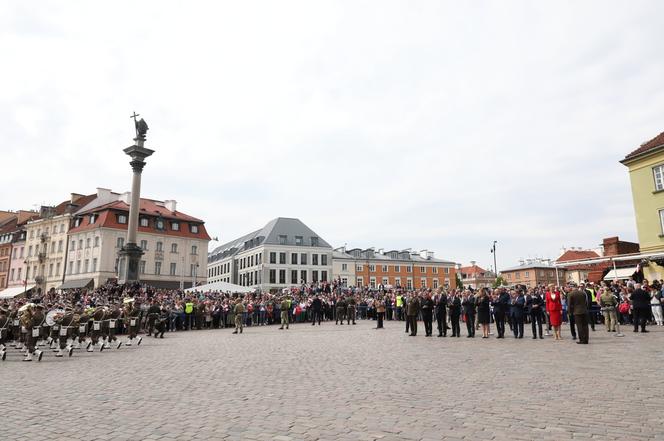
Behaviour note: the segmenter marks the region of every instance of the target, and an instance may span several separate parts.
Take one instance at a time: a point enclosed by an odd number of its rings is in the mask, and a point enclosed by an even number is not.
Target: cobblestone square
[[[661,373],[664,332],[653,327],[649,334],[634,334],[627,328],[626,338],[616,338],[598,326],[589,346],[575,345],[564,327],[565,341],[531,340],[528,327],[524,339],[438,338],[408,337],[401,322],[386,322],[385,330],[372,330],[375,322],[361,321],[355,326],[297,324],[282,332],[275,326],[246,328],[242,335],[232,335],[229,329],[171,333],[163,341],[145,337],[142,345],[97,353],[76,352],[72,358],[56,359],[48,352],[41,363],[22,363],[16,350],[0,366],[2,418],[2,440],[50,439],[75,440],[316,440],[509,440],[564,440],[568,439],[643,440],[664,439],[662,415],[664,383]]]

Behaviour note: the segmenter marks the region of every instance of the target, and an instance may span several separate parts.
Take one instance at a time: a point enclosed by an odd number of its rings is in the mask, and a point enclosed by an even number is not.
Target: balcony
[[[46,233],[41,233],[40,238],[41,242],[44,243],[48,241],[49,237],[50,236]]]
[[[43,276],[36,276],[35,279],[34,278],[36,284],[41,285],[43,284],[45,280]]]

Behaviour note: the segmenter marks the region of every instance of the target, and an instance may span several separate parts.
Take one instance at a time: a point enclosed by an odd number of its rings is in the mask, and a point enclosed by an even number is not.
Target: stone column
[[[129,283],[138,282],[140,278],[139,269],[140,260],[143,253],[142,249],[137,245],[137,237],[138,219],[140,208],[140,193],[142,172],[145,165],[145,159],[154,153],[154,150],[144,148],[145,134],[138,134],[134,140],[135,144],[125,149],[124,152],[131,157],[132,161],[130,163],[133,171],[131,196],[126,244],[119,252],[120,261],[122,266],[119,272],[122,276],[119,281],[121,283]]]

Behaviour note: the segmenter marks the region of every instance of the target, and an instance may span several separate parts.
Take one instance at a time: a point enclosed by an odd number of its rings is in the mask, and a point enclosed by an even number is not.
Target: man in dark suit
[[[475,298],[472,292],[465,292],[464,296],[462,301],[463,311],[466,317],[466,324],[468,333],[467,338],[474,338],[475,334],[475,329],[474,325],[475,321],[475,310],[476,306],[475,302]]]
[[[510,297],[506,290],[502,288],[496,290],[495,297],[493,304],[494,310],[494,315],[497,332],[497,338],[504,338],[505,330],[505,318],[508,311],[509,306],[510,302]]]
[[[447,302],[448,300],[446,295],[444,292],[439,295],[438,300],[436,304],[436,316],[438,331],[439,332],[438,337],[446,337],[448,327],[446,322],[447,318]]]
[[[461,299],[458,293],[455,293],[452,298],[450,302],[449,309],[452,331],[452,337],[460,337],[460,326],[461,304]]]
[[[575,318],[574,319],[577,329],[578,339],[577,344],[588,344],[589,336],[588,311],[587,298],[586,293],[580,289],[574,288],[568,296],[568,313]]]
[[[512,329],[515,338],[523,338],[524,328],[524,320],[525,298],[522,291],[521,290],[512,293],[510,309],[510,317],[512,325]]]
[[[638,328],[640,325],[642,333],[648,332],[646,328],[647,321],[650,316],[651,309],[650,302],[650,297],[646,291],[642,289],[641,284],[636,284],[635,289],[631,296],[631,300],[633,311],[633,316],[634,332],[638,332]]]
[[[434,302],[431,297],[431,294],[427,292],[424,297],[421,303],[421,307],[422,317],[425,329],[425,337],[431,337],[432,335],[433,310],[435,306]]]
[[[312,326],[315,326],[316,322],[317,320],[318,322],[319,327],[321,323],[321,318],[322,302],[317,293],[311,303],[312,319]]]
[[[539,338],[543,340],[543,332],[542,334],[543,327],[542,323],[544,304],[544,300],[538,288],[536,290],[529,292],[529,293],[526,299],[526,307],[531,319],[532,335],[532,339],[537,339],[537,331],[539,331]]]

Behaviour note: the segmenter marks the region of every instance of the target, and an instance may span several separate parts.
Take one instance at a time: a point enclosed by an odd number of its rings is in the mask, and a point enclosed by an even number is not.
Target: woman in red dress
[[[549,285],[549,288],[546,293],[545,298],[546,311],[549,315],[550,323],[554,330],[555,340],[561,340],[562,306],[561,295],[559,291],[555,289],[553,285]]]

